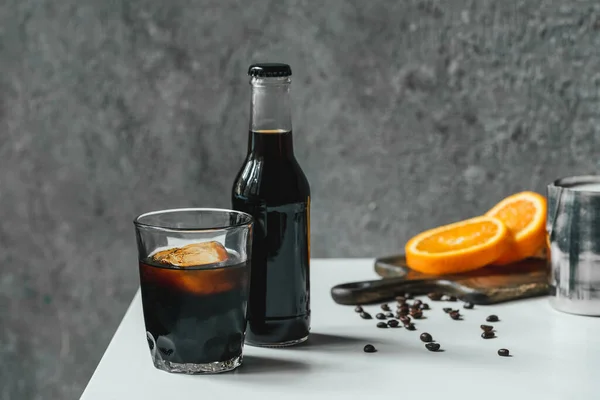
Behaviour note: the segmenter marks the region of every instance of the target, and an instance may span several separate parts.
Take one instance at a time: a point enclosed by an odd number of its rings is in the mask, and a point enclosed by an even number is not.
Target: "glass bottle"
[[[286,64],[253,64],[248,71],[252,90],[251,101],[251,114],[247,157],[233,184],[232,197],[233,209],[251,214],[255,218],[251,264],[251,280],[246,341],[250,345],[271,347],[288,346],[303,342],[307,339],[310,328],[310,288],[309,273],[310,251],[310,190],[308,182],[294,155],[290,100],[291,68]]]

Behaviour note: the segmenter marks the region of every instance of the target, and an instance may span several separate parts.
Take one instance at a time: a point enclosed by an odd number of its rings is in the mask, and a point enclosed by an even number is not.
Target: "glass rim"
[[[244,212],[230,209],[220,208],[212,208],[192,207],[190,208],[177,208],[152,211],[140,214],[134,218],[133,222],[136,228],[143,228],[167,232],[201,232],[224,231],[252,225],[254,221],[253,217],[249,214]],[[220,213],[231,213],[240,215],[246,218],[246,221],[228,225],[203,228],[181,228],[169,226],[162,226],[158,224],[150,224],[141,222],[140,219],[151,216],[163,214],[177,213],[180,212],[197,212]]]
[[[548,187],[553,187],[569,191],[576,191],[582,194],[599,194],[600,192],[595,191],[583,190],[575,190],[575,188],[582,186],[593,184],[600,184],[600,175],[571,175],[573,176],[568,176],[557,179],[548,185]]]

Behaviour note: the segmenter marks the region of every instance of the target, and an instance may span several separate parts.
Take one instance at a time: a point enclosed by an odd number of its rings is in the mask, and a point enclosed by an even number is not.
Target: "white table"
[[[138,292],[82,396],[84,400],[140,399],[146,400],[181,399],[261,399],[374,399],[378,395],[389,398],[461,400],[528,399],[600,399],[600,319],[563,314],[552,309],[545,298],[521,301],[495,306],[476,306],[474,310],[461,310],[465,317],[463,321],[452,321],[441,308],[460,304],[427,301],[433,309],[425,312],[427,319],[416,322],[417,330],[375,328],[376,320],[362,320],[351,307],[336,305],[328,294],[333,285],[348,281],[376,278],[372,259],[315,259],[311,264],[312,302],[313,315],[311,337],[305,345],[284,349],[263,349],[246,346],[244,364],[238,371],[216,375],[193,376],[172,374],[157,370],[152,365],[145,337],[140,297]],[[486,340],[481,338],[479,326],[491,312],[501,317],[501,322],[495,323],[498,338]],[[425,331],[431,333],[445,351],[437,353],[427,351],[418,336]],[[368,343],[375,345],[379,352],[371,354],[363,353],[363,346]],[[508,358],[497,356],[497,349],[505,347],[515,356]],[[379,306],[368,306],[367,310],[374,315],[379,310]]]

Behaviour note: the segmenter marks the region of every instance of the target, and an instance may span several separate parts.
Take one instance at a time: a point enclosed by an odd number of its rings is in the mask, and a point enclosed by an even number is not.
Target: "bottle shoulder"
[[[249,155],[244,163],[234,181],[232,193],[234,197],[253,199],[257,201],[265,200],[271,202],[279,203],[284,202],[303,202],[307,201],[310,194],[310,187],[307,179],[298,162],[294,159],[281,160],[275,161],[262,158],[254,158]]]

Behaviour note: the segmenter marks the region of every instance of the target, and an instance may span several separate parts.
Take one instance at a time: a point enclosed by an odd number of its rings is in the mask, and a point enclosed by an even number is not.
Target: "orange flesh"
[[[482,216],[433,229],[424,232],[410,239],[405,246],[407,264],[413,269],[423,273],[434,274],[458,273],[480,268],[494,261],[507,250],[509,244],[508,239],[509,232],[505,225],[498,219],[486,216]]]
[[[523,192],[507,197],[485,214],[502,220],[509,232],[511,237],[511,244],[505,253],[493,263],[497,265],[505,265],[521,259],[538,255],[544,244],[544,239],[546,235],[545,228],[545,218],[547,206],[545,197],[533,192]]]
[[[467,225],[447,230],[433,235],[422,240],[417,246],[417,250],[432,253],[440,253],[453,251],[457,251],[474,247],[487,242],[497,234],[497,226],[489,222],[479,222],[481,223]]]
[[[503,208],[496,213],[495,216],[504,222],[508,229],[513,233],[517,233],[526,227],[533,219],[536,213],[536,208],[529,200],[518,200]]]

